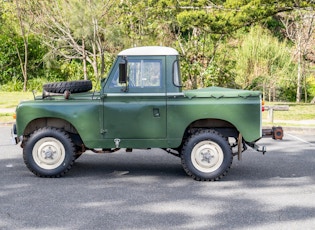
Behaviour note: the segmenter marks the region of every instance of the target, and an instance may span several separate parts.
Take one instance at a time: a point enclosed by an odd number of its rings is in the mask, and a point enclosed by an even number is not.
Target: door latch
[[[156,117],[160,117],[160,113],[159,108],[153,108],[153,116]]]

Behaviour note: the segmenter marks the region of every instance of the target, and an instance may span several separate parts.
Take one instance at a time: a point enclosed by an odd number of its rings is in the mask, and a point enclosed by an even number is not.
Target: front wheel
[[[231,148],[227,140],[219,133],[213,130],[199,130],[188,138],[184,144],[181,153],[181,161],[184,169],[187,174],[196,180],[201,181],[212,181],[221,179],[226,174],[230,167],[232,163],[233,157],[232,153]]]
[[[64,175],[72,167],[75,157],[75,149],[71,139],[65,131],[53,128],[48,127],[37,130],[33,133],[29,138],[26,143],[23,150],[23,155],[24,161],[27,167],[36,175],[42,177],[59,177]]]

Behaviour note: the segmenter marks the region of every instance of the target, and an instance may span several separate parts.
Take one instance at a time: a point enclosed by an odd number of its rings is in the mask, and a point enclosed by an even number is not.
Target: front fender
[[[32,101],[24,102],[20,103],[16,110],[16,118],[17,136],[27,135],[26,131],[28,126],[34,121],[39,119],[43,120],[44,119],[48,120],[50,119],[58,119],[66,121],[73,126],[80,136],[83,141],[88,140],[102,139],[100,131],[100,123],[99,116],[101,107],[100,106],[99,101],[74,101],[71,100],[67,101]],[[51,125],[50,123],[45,125]]]

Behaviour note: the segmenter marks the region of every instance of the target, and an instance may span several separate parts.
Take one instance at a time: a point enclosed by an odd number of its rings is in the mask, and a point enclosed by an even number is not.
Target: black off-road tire
[[[214,130],[202,129],[192,134],[186,141],[183,146],[181,153],[181,162],[184,169],[186,173],[194,179],[198,181],[215,181],[219,180],[226,175],[231,166],[233,160],[233,156],[231,148],[227,140],[227,138],[223,137],[220,133]]]
[[[37,130],[31,134],[24,146],[23,151],[23,158],[26,165],[32,173],[33,172],[36,176],[43,177],[60,177],[70,170],[74,162],[75,158],[75,148],[69,135],[63,130],[49,127],[45,127]]]
[[[89,80],[76,80],[78,81],[60,82],[48,83],[43,85],[43,90],[48,92],[55,93],[64,93],[66,90],[70,92],[71,93],[75,93],[86,92],[92,89],[92,82]]]

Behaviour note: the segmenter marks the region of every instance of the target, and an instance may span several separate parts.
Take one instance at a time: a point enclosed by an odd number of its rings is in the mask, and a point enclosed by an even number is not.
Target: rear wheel
[[[72,167],[75,157],[75,149],[73,144],[69,136],[65,131],[49,127],[45,127],[34,132],[29,138],[25,144],[23,151],[23,155],[24,161],[27,167],[36,175],[42,177],[59,177],[64,175]]]
[[[184,169],[187,174],[192,177],[196,180],[201,181],[212,181],[221,179],[226,174],[230,167],[232,163],[233,157],[230,145],[229,144],[225,137],[224,137],[219,133],[213,130],[199,130],[188,138],[184,144],[181,153],[181,161]]]

